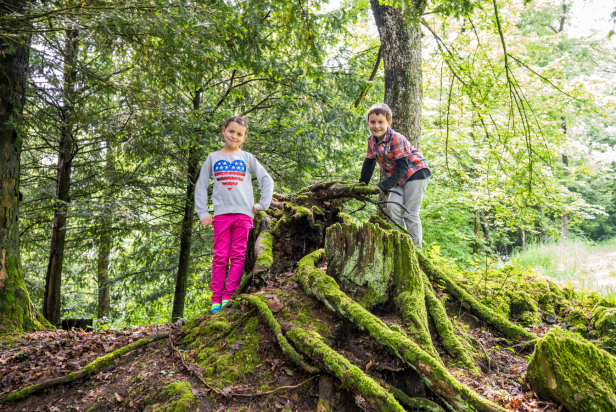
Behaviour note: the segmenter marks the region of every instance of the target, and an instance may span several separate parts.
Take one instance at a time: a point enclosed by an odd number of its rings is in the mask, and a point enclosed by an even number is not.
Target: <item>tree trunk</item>
[[[99,235],[97,265],[97,293],[98,297],[97,310],[97,318],[108,317],[111,306],[110,307],[109,286],[109,261],[113,240],[111,233],[113,221],[112,214],[111,200],[107,192],[103,198],[103,215],[99,227]],[[110,141],[106,139],[106,165],[105,178],[107,187],[112,186],[112,176],[114,169],[114,159]]]
[[[43,314],[50,323],[55,325],[60,321],[61,299],[61,279],[65,245],[67,206],[70,201],[69,197],[71,168],[74,140],[73,131],[76,73],[75,66],[78,48],[78,30],[67,30],[64,54],[65,63],[64,74],[64,101],[61,109],[62,121],[57,168],[56,199],[50,254],[46,276],[46,282],[43,309]]]
[[[109,276],[108,272],[109,266],[109,258],[111,250],[112,242],[111,234],[108,227],[105,227],[99,237],[99,244],[97,264],[98,301],[97,308],[97,318],[108,317],[110,309],[109,284]]]
[[[417,21],[413,23],[406,20],[401,8],[396,8],[379,4],[379,0],[371,0],[371,6],[380,37],[384,64],[385,84],[385,92],[384,101],[393,111],[393,122],[392,127],[407,138],[415,148],[420,149],[421,142],[422,78],[421,67],[422,63],[421,56],[422,49],[421,40],[421,30]],[[413,12],[420,14],[425,5],[421,2]]]
[[[562,238],[567,240],[569,227],[568,218],[568,213],[565,206],[562,213]],[[568,172],[569,162],[567,154],[563,153],[562,156],[562,161],[565,167],[564,173],[566,177],[570,173]],[[561,118],[563,133],[565,136],[567,133],[566,120],[564,116]],[[561,20],[561,31],[564,24],[564,16]],[[566,4],[563,4],[563,11],[566,12]]]
[[[192,229],[195,212],[194,199],[194,189],[199,170],[198,159],[196,155],[196,147],[193,145],[189,148],[188,171],[187,170],[188,180],[186,192],[184,216],[182,222],[179,259],[172,315],[172,321],[176,321],[184,316],[184,310],[187,287],[189,265],[192,236]],[[201,89],[198,89],[195,93],[193,100],[193,108],[196,115],[200,107]]]
[[[479,213],[480,221],[484,235],[484,238],[489,248],[491,249],[493,248],[493,244],[491,236],[489,229],[489,223],[484,213],[480,211]]]
[[[25,284],[20,257],[19,220],[19,193],[21,137],[18,131],[21,124],[23,110],[25,102],[25,94],[29,53],[28,38],[21,38],[21,43],[9,44],[9,37],[3,37],[3,51],[0,55],[0,335],[17,332],[38,330],[50,326],[40,315],[31,302]],[[0,17],[5,18],[11,13],[22,13],[27,1],[20,0],[6,0],[0,8]],[[14,24],[9,20],[3,27],[4,34],[12,34]]]

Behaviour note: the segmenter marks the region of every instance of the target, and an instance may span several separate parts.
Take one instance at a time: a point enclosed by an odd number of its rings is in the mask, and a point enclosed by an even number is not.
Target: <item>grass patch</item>
[[[524,251],[518,250],[512,254],[510,258],[521,266],[530,267],[542,274],[556,279],[562,282],[571,284],[583,294],[595,292],[611,300],[616,301],[616,238],[599,243],[577,240],[570,240],[552,243],[528,245]]]

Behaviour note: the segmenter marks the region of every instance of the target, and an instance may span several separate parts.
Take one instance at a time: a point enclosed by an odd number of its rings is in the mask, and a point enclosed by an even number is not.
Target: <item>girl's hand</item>
[[[213,224],[212,223],[213,220],[211,216],[208,216],[201,220],[201,224],[205,227],[206,227]]]
[[[372,188],[379,189],[380,191],[380,189],[377,185],[373,185]]]
[[[253,213],[257,214],[259,211],[257,209],[257,205],[253,205],[252,209]]]

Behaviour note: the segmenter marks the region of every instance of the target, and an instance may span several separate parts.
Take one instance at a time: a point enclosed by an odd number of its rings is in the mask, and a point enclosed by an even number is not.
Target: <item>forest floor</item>
[[[174,382],[186,382],[199,406],[189,410],[210,411],[277,411],[288,412],[316,410],[319,392],[319,380],[285,358],[270,329],[261,322],[257,330],[260,364],[238,382],[217,388],[223,395],[213,393],[201,378],[203,370],[191,361],[194,350],[175,337],[150,344],[128,354],[92,377],[34,394],[23,400],[0,405],[0,411],[22,412],[99,411],[137,411],[156,412],[155,395]],[[8,347],[0,347],[0,397],[27,386],[83,368],[85,364],[119,347],[149,335],[174,328],[179,332],[179,324],[150,328],[97,332],[67,331],[39,332],[25,335]],[[303,312],[319,323],[320,331],[336,350],[371,377],[397,387],[409,394],[439,402],[413,370],[405,367],[376,341],[340,319],[319,302],[301,292],[296,283],[288,279],[291,273],[278,274],[269,287],[258,292],[266,297],[281,296],[283,309],[275,315],[284,330],[297,320],[296,313]],[[478,393],[511,411],[522,412],[562,412],[557,405],[539,400],[523,379],[527,365],[526,353],[521,353],[519,348],[509,345],[507,339],[452,303],[447,310],[460,320],[460,326],[482,345],[485,354],[477,361],[483,373],[477,375],[457,366],[456,361],[447,354],[439,342],[434,325],[430,325],[436,348],[452,375]],[[336,412],[360,412],[354,395],[336,383]],[[205,314],[201,322],[214,322],[250,310],[242,305],[236,304],[216,315]],[[216,345],[218,353],[233,355],[241,343],[223,340]],[[379,316],[387,325],[402,325],[402,320],[385,308]],[[542,324],[531,330],[539,336],[545,335],[551,326]]]

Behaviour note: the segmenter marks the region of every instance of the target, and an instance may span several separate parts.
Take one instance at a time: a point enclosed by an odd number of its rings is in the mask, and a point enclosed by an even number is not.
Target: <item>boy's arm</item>
[[[401,158],[396,160],[396,167],[391,175],[387,179],[382,182],[378,183],[377,185],[381,191],[385,191],[391,189],[396,186],[399,181],[405,176],[408,171],[408,164],[406,158]]]
[[[376,158],[372,159],[367,157],[364,160],[360,176],[359,182],[362,183],[369,184],[374,172],[375,166],[377,162]]]
[[[208,188],[210,180],[212,167],[211,164],[211,158],[209,155],[200,171],[199,177],[195,185],[194,200],[195,198],[195,208],[200,221],[209,216],[210,216],[208,209]]]
[[[268,209],[271,203],[274,188],[274,184],[273,180],[262,165],[257,161],[254,155],[250,155],[251,168],[257,179],[261,190],[261,194],[260,203],[256,205],[256,209],[264,211]]]

